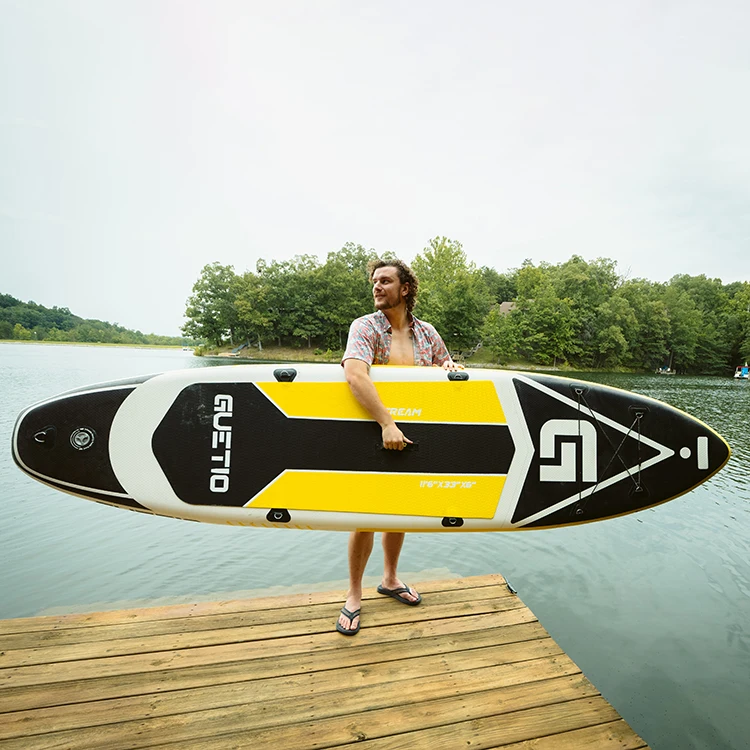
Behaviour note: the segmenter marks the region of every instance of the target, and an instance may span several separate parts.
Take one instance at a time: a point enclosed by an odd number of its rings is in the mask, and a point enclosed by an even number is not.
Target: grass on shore
[[[260,362],[275,361],[316,362],[340,362],[344,351],[323,350],[318,348],[299,348],[267,345],[261,351],[255,346],[245,348],[236,355],[232,355],[232,350],[237,347],[228,346],[196,348],[196,356],[214,356],[230,358],[239,361],[256,361]]]

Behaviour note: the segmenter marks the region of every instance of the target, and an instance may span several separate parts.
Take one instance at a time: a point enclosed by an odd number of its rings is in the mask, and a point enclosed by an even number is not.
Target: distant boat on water
[[[750,368],[747,362],[743,365],[737,366],[734,375],[734,379],[743,379],[747,380],[750,379]]]
[[[662,366],[656,369],[655,373],[658,375],[676,375],[676,370],[672,369],[672,352],[670,352],[668,364]]]

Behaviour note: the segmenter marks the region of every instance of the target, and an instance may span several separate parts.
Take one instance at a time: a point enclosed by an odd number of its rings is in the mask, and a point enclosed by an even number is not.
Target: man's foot
[[[421,596],[416,590],[400,581],[396,580],[394,587],[389,587],[384,583],[377,587],[377,592],[383,595],[389,596],[405,604],[412,606],[418,605],[421,601]]]
[[[359,632],[360,622],[360,608],[352,612],[345,607],[341,609],[341,616],[336,624],[336,630],[345,635],[354,635]],[[342,622],[348,623],[345,626]]]
[[[359,631],[360,623],[360,617],[361,597],[349,595],[347,598],[336,625],[337,631],[347,635],[354,635]]]

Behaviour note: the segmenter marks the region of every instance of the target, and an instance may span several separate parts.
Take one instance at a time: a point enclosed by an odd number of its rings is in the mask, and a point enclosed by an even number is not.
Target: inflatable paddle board
[[[80,388],[32,406],[19,416],[13,434],[13,456],[19,467],[32,477],[58,490],[107,504],[158,515],[222,524],[332,530],[493,531],[548,528],[584,523],[627,514],[662,503],[690,491],[721,469],[731,454],[725,441],[702,422],[668,405],[647,397],[596,384],[546,375],[475,369],[457,372],[425,367],[373,367],[370,372],[381,398],[413,445],[401,452],[382,449],[381,430],[351,395],[341,366],[304,364],[295,366],[243,365],[185,370]]]

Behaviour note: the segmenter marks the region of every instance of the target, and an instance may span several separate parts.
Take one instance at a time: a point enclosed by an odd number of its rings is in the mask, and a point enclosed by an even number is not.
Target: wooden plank
[[[646,743],[634,732],[623,719],[617,721],[562,733],[558,733],[539,738],[532,741],[524,741],[517,743],[497,745],[490,750],[603,750],[641,750],[647,747]]]
[[[331,628],[332,620],[328,620],[328,632],[316,634],[256,641],[250,647],[246,642],[168,650],[152,653],[139,653],[106,658],[86,659],[64,663],[64,667],[56,670],[55,665],[41,664],[0,669],[0,688],[36,684],[181,668],[202,664],[242,661],[251,658],[276,657],[325,650],[340,651],[377,643],[382,644],[448,634],[464,633],[476,630],[495,628],[535,621],[534,615],[526,607],[487,614],[368,628],[359,633],[354,644],[352,639],[342,642],[343,637]]]
[[[77,705],[18,712],[5,716],[0,726],[0,739],[112,724],[114,716],[118,723],[189,713],[206,717],[209,710],[236,707],[245,714],[251,705],[264,705],[264,711],[255,715],[253,727],[278,725],[388,707],[402,702],[405,688],[411,702],[421,702],[453,695],[484,691],[521,683],[580,673],[578,667],[564,654],[522,660],[509,664],[490,664],[488,654],[473,654],[463,653],[463,661],[454,659],[457,669],[447,669],[444,658],[406,659],[396,662],[368,665],[367,669],[331,670],[305,675],[294,680],[284,677],[169,692],[161,695],[146,695],[133,698],[97,701]],[[398,681],[409,681],[406,687],[394,686]],[[310,705],[310,695],[315,695],[315,705]]]
[[[282,608],[275,607],[248,612],[226,614],[195,616],[119,624],[105,624],[97,627],[67,628],[0,635],[0,651],[6,651],[95,642],[202,631],[210,631],[268,624],[285,624],[313,620],[331,616],[331,603],[324,603]],[[451,612],[461,612],[460,604],[495,601],[494,611],[524,606],[522,602],[505,588],[494,586],[483,586],[454,591],[438,591],[431,594],[419,608],[441,606],[449,608],[443,616],[451,616]],[[379,595],[377,599],[367,600],[365,607],[367,616],[376,615],[382,619],[383,613],[392,612],[393,600]],[[340,596],[336,601],[340,607],[343,603]],[[476,610],[466,609],[466,615]]]
[[[108,624],[139,623],[207,615],[242,613],[271,609],[279,609],[318,604],[334,604],[342,601],[342,591],[328,591],[238,600],[231,600],[115,610],[90,613],[55,615],[0,620],[0,635],[16,633],[44,632],[62,629],[97,627]],[[424,594],[490,586],[504,588],[505,580],[499,573],[490,575],[435,581],[420,582],[418,589]],[[365,601],[383,599],[373,590],[366,590]]]
[[[280,676],[288,678],[326,670],[360,667],[375,663],[407,664],[416,658],[433,656],[449,665],[462,654],[490,650],[490,658],[496,664],[522,660],[527,649],[537,647],[544,652],[538,655],[550,655],[562,652],[537,621],[518,625],[417,639],[403,645],[411,659],[405,661],[402,649],[385,649],[379,644],[343,649],[335,653],[326,651],[215,664],[207,663],[180,669],[143,672],[0,689],[0,711],[21,710],[161,692],[244,681],[250,678],[259,680]]]
[[[132,638],[13,650],[0,653],[0,669],[135,654],[142,654],[219,645],[329,633],[333,630],[339,612],[329,610],[325,617],[261,625],[252,625],[208,631],[181,632],[137,638]],[[435,609],[428,605],[408,608],[402,605],[379,607],[379,611],[367,613],[367,631],[382,625],[408,625],[433,620],[436,616]],[[444,605],[439,609],[440,619],[492,613],[505,613],[526,608],[518,598],[490,599]]]
[[[550,707],[546,706],[462,722],[424,731],[418,730],[398,735],[369,740],[362,733],[350,741],[336,744],[322,744],[319,737],[299,736],[292,747],[296,750],[318,750],[331,747],[364,750],[451,750],[462,746],[474,750],[600,750],[648,750],[648,746],[619,718],[613,708],[600,697],[576,700]],[[212,737],[159,745],[164,750],[217,750],[251,747],[268,748],[284,747],[272,743],[247,745],[242,734],[226,734]],[[575,739],[576,733],[585,743],[589,736],[585,732],[591,732],[589,744],[556,744],[557,740],[569,735]],[[611,720],[602,722],[608,715]],[[622,726],[622,736],[617,729]]]
[[[435,750],[454,750],[458,747],[468,747],[472,750],[485,750],[521,743],[531,743],[531,748],[536,744],[537,738],[614,722],[620,718],[616,711],[600,696],[594,696],[516,711],[496,714],[428,729],[419,729],[376,739],[372,741],[356,741],[357,750],[412,750],[416,748]],[[334,745],[314,745],[301,738],[299,744],[289,746],[302,749],[322,747],[334,747]],[[228,747],[223,736],[212,747]],[[335,747],[354,747],[354,739]],[[188,742],[183,746],[185,750],[195,750],[195,746]]]
[[[473,722],[478,719],[510,714],[509,719],[542,705],[550,715],[557,714],[560,702],[569,703],[581,698],[595,700],[600,714],[610,721],[618,717],[612,708],[598,696],[595,688],[580,674],[474,692],[465,692],[462,686],[453,697],[414,702],[410,688],[407,703],[382,709],[368,709],[365,702],[360,703],[361,708],[352,713],[337,712],[329,718],[315,718],[320,712],[338,708],[327,694],[320,699],[315,695],[289,706],[290,716],[279,725],[263,726],[265,711],[254,711],[247,705],[69,731],[55,732],[4,741],[0,747],[20,750],[74,747],[78,750],[103,747],[134,748],[154,747],[168,738],[170,743],[184,744],[198,738],[215,740],[223,734],[242,734],[242,744],[247,747],[316,748],[330,747],[375,736],[393,740],[389,735],[411,734],[414,727],[434,727],[443,740],[430,746],[455,750],[456,744],[445,744],[445,726],[455,722]],[[360,692],[343,690],[340,695],[350,694],[355,700]],[[411,748],[416,745],[410,743],[397,746]],[[314,717],[300,721],[300,717]]]
[[[604,750],[649,750],[648,745],[621,718],[610,722],[559,733],[550,734],[507,744],[495,745],[485,750]],[[199,739],[178,746],[187,750],[207,750],[246,747],[238,735],[224,735],[215,738]],[[467,738],[472,730],[466,727],[446,727],[454,747],[480,747]],[[430,738],[422,738],[415,732],[409,735],[408,740],[411,744],[391,745],[412,750],[431,750]],[[572,716],[570,710],[567,716],[558,715],[558,720],[586,722],[591,720],[586,712],[586,705],[580,703],[574,706],[575,710]],[[340,748],[363,748],[367,750],[382,750],[379,742],[358,741],[336,746]],[[531,722],[545,717],[536,711],[527,717]],[[307,750],[310,746],[302,740],[295,750]],[[538,725],[540,732],[549,729],[548,725],[540,721]],[[166,750],[179,747],[171,744],[159,745]],[[600,714],[595,711],[594,720],[598,719]],[[480,731],[486,727],[480,725]]]

